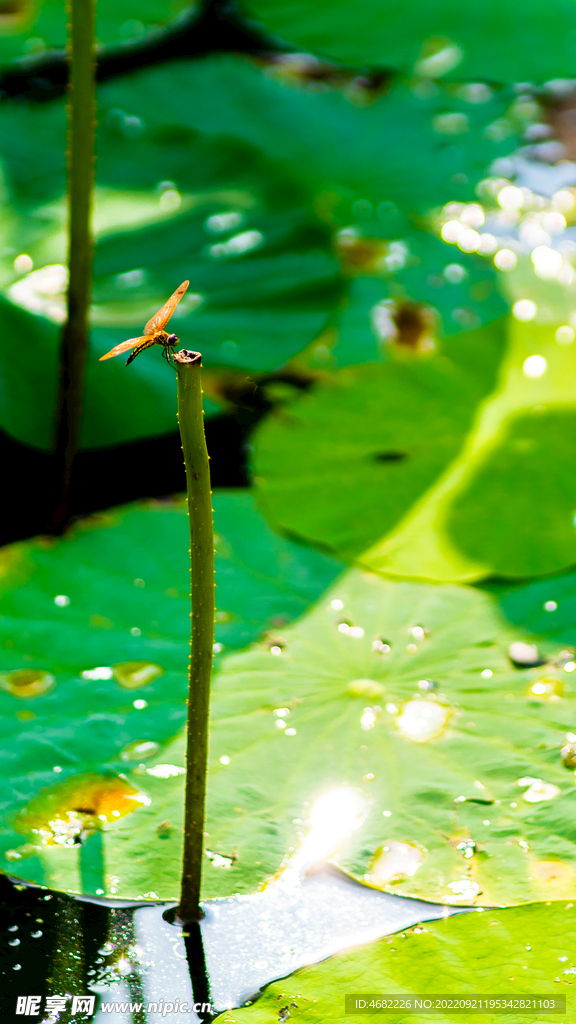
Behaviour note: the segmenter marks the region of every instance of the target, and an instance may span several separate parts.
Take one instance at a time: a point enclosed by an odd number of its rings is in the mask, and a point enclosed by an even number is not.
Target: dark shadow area
[[[186,12],[164,28],[149,34],[143,39],[116,46],[102,48],[98,56],[97,79],[103,81],[169,60],[202,56],[208,53],[231,52],[262,54],[279,49],[274,42],[258,34],[256,28],[244,23],[238,14],[235,5],[225,0],[209,0],[198,8]],[[65,50],[51,51],[15,61],[0,73],[0,96],[11,99],[20,97],[36,102],[48,101],[63,94],[67,84],[68,72]]]
[[[186,490],[185,474],[179,433],[175,431],[166,436],[141,440],[111,448],[83,451],[76,456],[70,498],[71,519],[143,498],[166,496]],[[273,404],[267,396],[265,386],[275,380],[304,390],[312,381],[286,374],[278,374],[256,382],[247,378],[232,377],[222,388],[222,397],[228,404],[229,411],[206,421],[206,434],[213,488],[247,487],[250,482],[249,460],[251,432]],[[0,545],[27,538],[46,531],[49,512],[48,506],[54,462],[52,455],[17,442],[0,430],[0,461],[4,486],[4,499],[0,506]]]
[[[43,1002],[48,995],[73,991],[88,992],[90,981],[97,972],[95,966],[109,929],[109,907],[77,901],[63,893],[55,893],[39,887],[30,887],[14,883],[5,876],[0,876],[0,913],[3,921],[0,936],[0,965],[2,1021],[17,1021],[27,1016],[37,1019],[30,1012],[30,1007],[18,1005],[18,1000],[41,996]],[[67,1012],[62,1019],[68,1020]]]

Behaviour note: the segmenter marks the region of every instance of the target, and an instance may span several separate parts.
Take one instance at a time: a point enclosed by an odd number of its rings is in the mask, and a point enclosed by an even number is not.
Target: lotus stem
[[[178,418],[186,471],[188,510],[190,528],[191,588],[191,652],[189,672],[183,866],[181,892],[178,916],[184,923],[202,918],[200,899],[204,832],[210,695],[214,637],[215,596],[213,518],[209,464],[204,428],[201,379],[201,354],[182,349],[174,357],[178,375]]]
[[[63,329],[60,346],[55,435],[55,458],[56,490],[53,503],[51,525],[53,532],[61,532],[68,520],[70,486],[74,459],[78,449],[83,402],[84,382],[89,340],[89,311],[91,291],[93,246],[91,224],[95,168],[95,131],[96,119],[95,82],[95,22],[96,0],[68,0],[68,29],[67,52],[70,71],[67,117],[68,268],[67,319]]]

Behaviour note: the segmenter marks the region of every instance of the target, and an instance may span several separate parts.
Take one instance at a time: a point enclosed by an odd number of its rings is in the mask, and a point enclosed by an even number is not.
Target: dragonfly
[[[144,328],[144,334],[139,337],[129,339],[119,344],[99,359],[102,361],[114,357],[133,348],[134,350],[127,360],[126,365],[130,364],[139,353],[156,344],[163,347],[163,354],[169,362],[172,349],[180,342],[178,338],[174,333],[168,334],[164,329],[176,307],[184,295],[189,285],[189,281],[184,281],[168,300],[148,322]]]

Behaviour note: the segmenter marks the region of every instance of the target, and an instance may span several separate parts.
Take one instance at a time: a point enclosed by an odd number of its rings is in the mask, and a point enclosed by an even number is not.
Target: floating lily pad
[[[576,364],[576,353],[570,345],[560,345],[554,337],[559,324],[520,323],[511,319],[508,329],[508,346],[495,391],[478,409],[475,422],[457,458],[390,534],[362,556],[362,563],[374,570],[395,576],[444,580],[472,580],[496,574],[506,577],[527,577],[561,570],[574,562],[576,554],[574,515],[576,511],[576,491],[572,484],[572,467],[575,455],[572,441],[575,407],[571,384]],[[530,357],[536,356],[537,376],[531,375]]]
[[[403,1024],[408,1019],[417,1024],[430,1020],[430,1007],[425,1005],[422,1013],[415,1011],[415,994],[465,1000],[472,995],[493,999],[512,994],[559,1000],[556,1011],[536,1005],[529,1010],[507,1010],[505,1019],[516,1024],[535,1018],[568,1019],[570,1009],[560,1013],[560,1006],[570,1006],[570,988],[575,972],[576,910],[573,903],[558,902],[460,915],[442,921],[428,922],[396,935],[331,958],[266,987],[254,1005],[227,1011],[216,1019],[221,1024],[267,1024],[284,1015],[292,1021],[336,1022],[357,1011],[352,996],[369,1001],[359,1016],[361,1020],[381,1021],[383,1017],[392,1024]],[[370,1008],[370,998],[377,1001],[388,995],[401,997],[410,1001],[410,1008],[384,1011]],[[461,1009],[434,1010],[433,1019],[443,1024],[466,1018],[466,1002]]]
[[[567,733],[576,728],[576,694],[564,661],[532,669],[514,669],[507,653],[510,643],[528,637],[507,625],[495,597],[464,587],[389,582],[354,571],[341,578],[315,609],[294,626],[274,632],[261,647],[225,659],[213,683],[204,895],[212,896],[255,891],[285,864],[287,881],[320,859],[333,856],[352,874],[386,890],[457,905],[513,903],[572,895],[576,878],[575,781],[562,753]],[[104,826],[105,859],[119,895],[177,897],[180,862],[184,745],[182,735],[144,768],[134,768],[128,780],[152,801],[124,822]],[[61,875],[74,853],[50,850],[41,855],[48,874]],[[550,693],[537,685],[543,676],[556,678],[559,693]],[[560,655],[560,645],[540,640],[543,657]]]
[[[259,498],[263,508],[282,529],[292,531],[347,558],[361,554],[377,537],[392,527],[455,458],[472,423],[476,405],[493,387],[503,344],[503,322],[440,341],[436,356],[398,349],[386,364],[359,366],[337,372],[306,395],[272,413],[255,434],[253,464]]]
[[[3,787],[1,796],[3,821],[2,853],[13,850],[3,868],[33,879],[41,879],[44,872],[35,854],[34,835],[25,836],[20,830],[46,788],[62,822],[83,822],[88,808],[94,809],[93,777],[109,785],[131,765],[148,762],[185,722],[189,631],[188,523],[185,502],[178,500],[124,508],[79,524],[71,535],[61,540],[40,539],[4,548],[1,555],[0,604],[0,700],[2,713]],[[339,571],[339,563],[273,535],[255,508],[250,492],[215,493],[218,605],[216,620],[217,651],[243,647],[266,630],[277,630],[303,612]],[[66,882],[66,865],[55,883],[63,888],[80,888],[75,866]],[[88,792],[76,793],[77,780],[88,779]]]
[[[416,71],[429,78],[452,77],[495,81],[542,82],[550,79],[569,78],[573,72],[573,47],[576,36],[576,13],[569,0],[554,0],[551,7],[545,8],[536,0],[530,0],[522,8],[522,18],[518,18],[518,7],[511,1],[488,0],[471,12],[454,0],[400,3],[395,0],[365,0],[360,7],[349,0],[342,0],[336,5],[328,1],[279,3],[275,0],[244,0],[243,8],[246,13],[290,45],[358,67],[394,68],[406,72]]]

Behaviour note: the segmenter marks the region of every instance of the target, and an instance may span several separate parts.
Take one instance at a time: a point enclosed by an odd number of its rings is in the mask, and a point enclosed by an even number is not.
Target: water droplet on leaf
[[[160,744],[154,741],[146,740],[134,740],[123,748],[120,753],[120,759],[127,761],[140,761],[151,757],[157,754],[160,749]]]
[[[376,852],[368,873],[368,878],[373,884],[380,885],[397,882],[414,875],[424,861],[427,851],[417,843],[392,840],[387,840]]]
[[[165,670],[159,665],[155,663],[144,661],[131,661],[116,664],[112,666],[113,675],[116,681],[123,687],[127,689],[133,689],[148,685],[164,674]]]
[[[480,894],[481,890],[479,884],[473,881],[466,879],[455,881],[448,884],[448,888],[451,892],[444,898],[447,903],[453,904],[461,902],[470,902]]]
[[[556,700],[564,694],[564,687],[563,682],[552,677],[543,677],[530,684],[525,692],[527,696],[533,696],[544,699]]]
[[[0,688],[20,698],[32,698],[44,693],[53,688],[56,682],[55,678],[52,674],[45,671],[36,669],[21,669],[0,674]]]
[[[527,787],[525,792],[522,795],[522,799],[529,803],[536,803],[551,800],[560,794],[560,790],[558,786],[544,782],[540,779],[529,777],[523,777],[516,783],[521,787]]]
[[[537,664],[540,659],[538,649],[536,645],[527,643],[520,641],[516,641],[509,645],[508,653],[510,660],[515,664],[523,667]]]
[[[400,713],[395,720],[396,727],[403,736],[415,742],[425,742],[437,738],[444,732],[453,713],[451,708],[437,701],[413,699],[405,702],[400,709]]]

